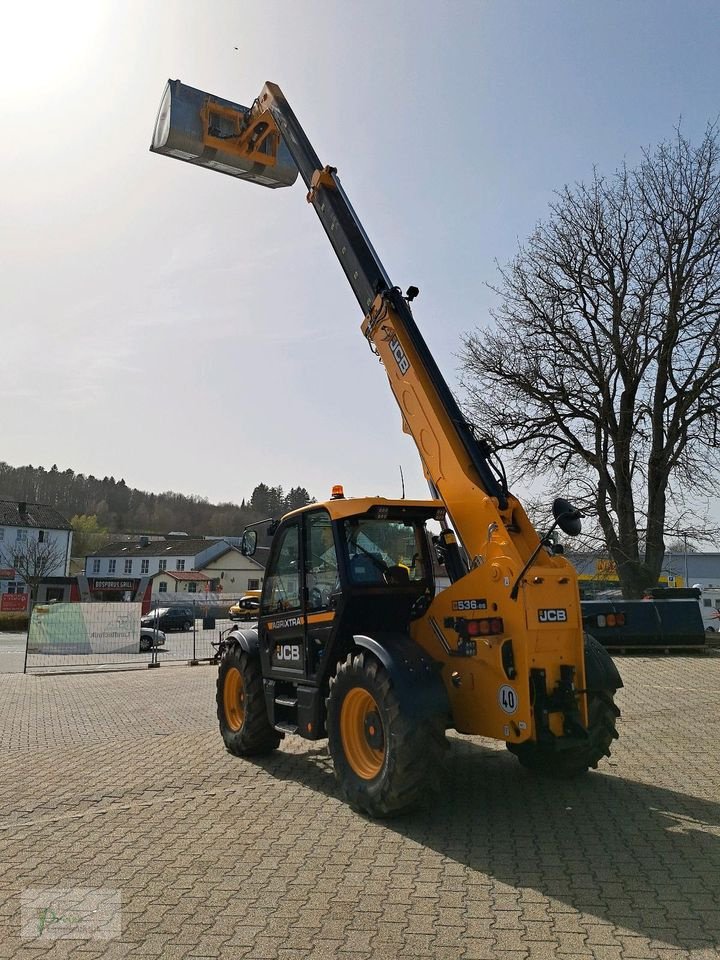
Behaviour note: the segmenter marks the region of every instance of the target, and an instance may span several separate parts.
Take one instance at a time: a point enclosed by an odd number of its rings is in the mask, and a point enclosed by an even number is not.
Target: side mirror
[[[240,547],[241,553],[245,556],[253,556],[257,548],[257,531],[253,530],[245,530],[243,533]]]
[[[576,536],[580,534],[582,528],[580,511],[576,508],[568,501],[562,498],[558,498],[554,500],[552,509],[553,515],[557,524],[564,533],[569,536]]]

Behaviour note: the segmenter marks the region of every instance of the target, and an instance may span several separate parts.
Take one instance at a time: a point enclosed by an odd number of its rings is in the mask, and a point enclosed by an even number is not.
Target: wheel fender
[[[244,651],[250,655],[259,655],[259,642],[257,629],[248,629],[242,630],[238,627],[234,627],[227,635],[226,639],[228,643],[237,645]]]
[[[586,685],[589,690],[616,690],[624,686],[617,667],[605,647],[590,634],[585,634],[585,657]]]
[[[379,632],[372,637],[365,635],[353,635],[354,646],[369,652],[380,661],[389,674],[392,684],[404,711],[410,716],[423,716],[435,714],[451,715],[451,709],[446,689],[440,674],[441,664],[433,659],[406,634],[392,632]]]

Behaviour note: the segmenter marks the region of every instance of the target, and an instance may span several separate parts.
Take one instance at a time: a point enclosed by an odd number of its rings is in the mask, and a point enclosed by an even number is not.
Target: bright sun
[[[31,4],[5,4],[0,15],[0,95],[4,106],[14,112],[30,102],[35,107],[41,94],[48,108],[52,106],[53,95],[67,89],[82,78],[94,58],[98,38],[108,18],[108,5],[98,0],[72,0],[68,2],[53,0],[37,0]]]

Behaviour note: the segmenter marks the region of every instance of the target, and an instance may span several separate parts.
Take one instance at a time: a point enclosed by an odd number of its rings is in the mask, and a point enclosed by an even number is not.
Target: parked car
[[[195,612],[193,608],[188,606],[172,606],[152,610],[141,618],[141,626],[159,629],[163,631],[177,630],[182,631],[188,631],[192,629],[195,621]]]
[[[229,608],[228,615],[231,620],[256,620],[258,615],[261,591],[259,590],[248,591],[234,604]]]
[[[166,639],[166,635],[162,630],[141,626],[139,649],[140,652],[146,652],[155,647],[164,646]]]

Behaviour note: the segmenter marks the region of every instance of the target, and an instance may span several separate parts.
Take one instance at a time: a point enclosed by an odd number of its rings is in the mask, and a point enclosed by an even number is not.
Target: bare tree
[[[65,558],[65,551],[56,540],[48,539],[41,541],[36,538],[29,537],[28,539],[17,543],[12,546],[0,549],[0,561],[4,565],[15,569],[18,575],[30,589],[30,594],[32,601],[36,599],[39,584],[59,568],[64,570]]]
[[[720,421],[720,153],[716,126],[710,126],[696,148],[677,130],[672,140],[645,154],[637,169],[623,168],[607,179],[595,172],[592,182],[563,188],[550,208],[550,218],[540,224],[512,262],[500,271],[500,307],[494,312],[495,326],[480,329],[464,337],[463,376],[469,415],[498,448],[515,452],[517,465],[532,476],[545,475],[562,482],[562,490],[574,492],[595,515],[611,558],[615,561],[624,595],[633,598],[658,580],[664,554],[664,535],[680,517],[683,527],[700,526],[692,504],[715,491]]]

